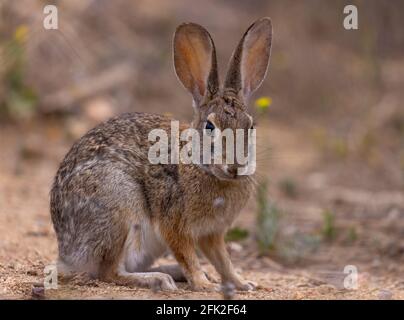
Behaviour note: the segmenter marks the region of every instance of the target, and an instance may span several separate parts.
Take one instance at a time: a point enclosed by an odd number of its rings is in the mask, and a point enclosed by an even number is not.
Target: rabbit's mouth
[[[246,178],[248,176],[244,175],[239,175],[237,170],[229,170],[229,167],[226,165],[208,165],[202,164],[198,166],[206,172],[212,175],[221,180],[230,181],[241,180]]]

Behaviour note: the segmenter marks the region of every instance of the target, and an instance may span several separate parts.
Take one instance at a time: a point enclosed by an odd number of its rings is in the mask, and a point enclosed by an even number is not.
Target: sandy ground
[[[254,199],[245,208],[236,224],[251,231],[249,238],[235,245],[228,245],[233,261],[244,277],[257,283],[259,288],[253,292],[237,292],[234,297],[238,299],[404,299],[404,247],[403,240],[404,202],[402,193],[396,190],[369,190],[338,184],[341,175],[335,173],[336,168],[315,168],[316,155],[310,144],[304,142],[301,136],[278,124],[262,130],[272,138],[274,153],[268,170],[274,182],[285,176],[294,176],[300,187],[298,198],[290,199],[282,195],[274,188],[270,188],[270,194],[288,215],[283,222],[286,231],[308,233],[321,229],[323,208],[333,208],[337,214],[336,225],[339,231],[337,239],[330,241],[320,241],[312,251],[303,247],[295,249],[302,252],[298,259],[291,261],[279,258],[275,255],[270,257],[259,255],[253,233],[255,226]],[[221,293],[191,292],[185,284],[180,284],[177,292],[154,292],[144,289],[122,287],[78,278],[68,283],[59,283],[58,289],[47,290],[43,293],[41,288],[44,278],[44,267],[52,263],[57,255],[57,246],[49,214],[49,191],[51,182],[59,162],[70,145],[58,122],[50,122],[46,126],[24,127],[2,127],[0,136],[0,298],[28,299],[45,297],[51,299],[96,299],[100,298],[147,299],[222,299]],[[358,288],[354,290],[343,289],[343,281],[346,276],[343,272],[346,265],[355,265],[358,270]],[[158,263],[173,262],[173,258],[168,256]],[[349,239],[349,231],[355,229],[355,238]],[[204,261],[204,267],[213,272],[211,267]],[[349,169],[343,170],[344,174],[350,174]],[[27,138],[26,132],[35,132]]]

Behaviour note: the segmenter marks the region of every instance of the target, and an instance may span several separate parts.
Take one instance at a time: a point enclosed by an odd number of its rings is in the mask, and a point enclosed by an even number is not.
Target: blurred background
[[[251,298],[404,298],[404,138],[404,28],[404,2],[397,0],[385,2],[374,0],[329,1],[311,0],[258,1],[226,0],[219,1],[73,0],[66,1],[2,0],[0,4],[0,273],[5,275],[0,285],[0,296],[27,297],[31,295],[31,284],[42,276],[43,267],[57,257],[56,242],[49,216],[49,189],[59,163],[74,141],[98,123],[123,112],[138,111],[166,114],[187,122],[192,118],[191,99],[176,79],[172,61],[172,39],[176,26],[187,20],[206,26],[216,43],[220,72],[223,79],[229,57],[247,27],[257,18],[270,16],[274,30],[271,61],[267,78],[251,102],[250,109],[257,121],[258,149],[257,191],[228,235],[229,249],[236,263],[257,282],[267,284],[270,289],[251,294]],[[360,290],[354,291],[341,290],[345,265],[355,265],[359,271]],[[356,4],[359,14],[359,30],[345,30],[343,8],[348,4]],[[58,7],[58,30],[45,30],[43,7],[52,3]],[[55,297],[77,296],[77,290],[57,292]],[[117,295],[122,293],[98,283],[100,288]],[[103,295],[81,289],[83,295]]]

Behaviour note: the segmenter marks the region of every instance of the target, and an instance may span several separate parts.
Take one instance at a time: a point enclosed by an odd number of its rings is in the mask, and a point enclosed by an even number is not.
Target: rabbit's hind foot
[[[154,291],[173,291],[178,289],[172,277],[168,274],[160,272],[136,272],[132,273],[125,271],[118,271],[115,275],[104,280],[114,283],[118,285],[139,287],[152,289]]]

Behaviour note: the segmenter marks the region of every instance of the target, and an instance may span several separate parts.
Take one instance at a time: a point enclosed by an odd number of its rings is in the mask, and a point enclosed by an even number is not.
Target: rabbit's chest
[[[230,189],[229,192],[220,192],[202,195],[198,207],[188,208],[192,213],[190,221],[192,232],[197,236],[202,236],[207,234],[223,232],[229,228],[237,217],[249,198],[250,194],[247,190],[235,190],[232,193]]]

